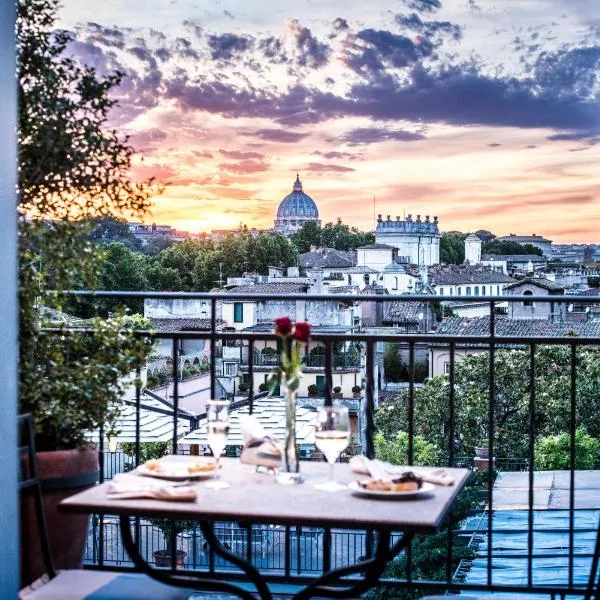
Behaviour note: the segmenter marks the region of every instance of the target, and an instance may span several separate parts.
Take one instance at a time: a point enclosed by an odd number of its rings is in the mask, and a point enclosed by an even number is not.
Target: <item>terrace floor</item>
[[[533,509],[538,510],[569,510],[570,486],[570,471],[544,471],[534,473],[534,500]],[[529,487],[529,472],[503,472],[498,474],[494,487],[493,500],[493,510],[508,510],[529,509],[529,503],[528,493]],[[575,471],[575,480],[574,509],[600,509],[600,469],[589,471]]]

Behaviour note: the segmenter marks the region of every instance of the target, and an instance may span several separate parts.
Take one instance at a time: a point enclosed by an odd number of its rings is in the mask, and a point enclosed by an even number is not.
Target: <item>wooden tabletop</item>
[[[294,525],[415,532],[430,532],[436,530],[466,482],[469,473],[467,469],[446,469],[454,476],[455,484],[451,486],[435,486],[433,493],[410,500],[375,499],[353,496],[349,490],[333,493],[315,489],[313,484],[328,479],[330,469],[326,463],[301,462],[301,471],[306,481],[299,485],[281,485],[274,482],[272,475],[251,472],[249,466],[240,464],[238,459],[224,459],[220,478],[231,483],[230,488],[215,490],[206,488],[203,482],[194,483],[198,495],[194,502],[174,502],[145,499],[124,500],[111,498],[107,493],[109,481],[67,498],[59,506],[63,512],[150,517],[164,517],[184,520],[233,521],[244,523]],[[348,483],[357,478],[346,464],[336,464],[336,481]],[[127,477],[142,477],[131,472]]]

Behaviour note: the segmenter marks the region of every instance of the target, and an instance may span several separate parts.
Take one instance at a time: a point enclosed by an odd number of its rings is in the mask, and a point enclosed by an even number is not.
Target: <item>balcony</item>
[[[575,438],[586,408],[579,403],[587,385],[584,369],[600,345],[596,326],[558,332],[539,326],[539,333],[509,328],[495,310],[496,302],[523,301],[520,297],[485,298],[490,311],[485,327],[448,334],[443,330],[420,334],[352,332],[342,336],[323,333],[315,336],[329,354],[312,354],[305,357],[306,368],[324,370],[326,401],[332,401],[335,370],[361,368],[361,355],[333,352],[335,345],[357,343],[364,348],[365,389],[361,417],[364,434],[359,451],[368,455],[386,451],[386,445],[375,441],[376,422],[384,433],[382,414],[393,413],[402,427],[387,434],[390,444],[398,433],[406,434],[405,458],[409,466],[423,460],[424,449],[435,445],[435,465],[476,467],[479,471],[458,510],[435,537],[436,567],[432,568],[420,550],[429,540],[420,538],[406,549],[387,572],[380,585],[396,590],[418,590],[419,594],[452,591],[582,594],[593,555],[598,553],[595,538],[600,510],[599,460],[585,470],[577,468],[575,446],[567,452],[566,470],[540,471],[538,429],[544,420],[539,411],[550,394],[564,402],[563,420],[557,425],[570,440]],[[333,567],[344,567],[364,560],[372,551],[371,532],[301,526],[242,526],[237,523],[218,522],[214,529],[219,540],[235,554],[249,559],[270,583],[293,587]],[[254,345],[275,336],[261,333],[211,331],[203,332],[150,333],[156,338],[173,339],[173,364],[177,364],[179,339],[211,339],[211,365],[223,346],[238,340],[249,345],[253,364],[241,360],[248,374],[249,394],[245,407],[260,401],[254,368],[271,369],[279,364],[278,355],[253,352]],[[92,520],[85,555],[86,568],[133,568],[124,550],[115,517],[97,514]],[[179,570],[212,574],[235,582],[243,577],[239,570],[214,554],[198,526],[191,525],[176,536],[177,548],[186,553]],[[378,369],[377,347],[382,344],[397,344],[407,351],[408,382],[396,399],[388,399],[377,409],[380,398],[375,392]],[[447,369],[431,383],[418,388],[415,381],[416,350],[425,347],[447,355]],[[109,451],[103,438],[97,437],[102,459],[101,481],[137,463],[143,439],[137,431],[134,452]],[[140,519],[133,525],[139,548],[149,564],[154,564],[154,553],[167,547],[166,534],[150,521]],[[474,419],[480,424],[481,436],[477,441],[494,459],[475,458],[465,438]],[[437,419],[426,421],[425,387],[438,393]],[[478,368],[479,387],[465,389],[464,372],[471,361]],[[173,419],[173,441],[178,440],[176,388],[171,413],[163,410],[162,418]],[[519,414],[526,418],[513,419],[508,405],[515,394],[519,396]],[[555,388],[544,378],[548,356],[554,357],[548,371],[557,373]],[[518,441],[521,455],[511,455],[505,450],[511,440]],[[207,294],[187,294],[192,297],[216,302],[218,296]],[[144,410],[139,388],[133,400],[139,412]],[[518,373],[510,370],[516,356],[520,358]],[[440,297],[419,297],[420,302],[439,301]],[[351,296],[353,303],[374,299]],[[398,302],[415,300],[411,297],[398,297]],[[211,384],[214,390],[215,370],[211,370]],[[571,299],[553,297],[554,302]]]

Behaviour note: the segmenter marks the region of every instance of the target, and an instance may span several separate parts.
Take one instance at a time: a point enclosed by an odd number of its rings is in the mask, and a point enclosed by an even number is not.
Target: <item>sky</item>
[[[120,102],[110,115],[110,124],[127,136],[137,152],[132,176],[139,180],[153,175],[165,188],[145,220],[195,232],[236,227],[240,222],[259,228],[271,227],[280,200],[290,192],[298,171],[306,192],[316,201],[323,223],[337,219],[366,231],[374,227],[374,214],[439,216],[441,230],[490,230],[498,235],[536,233],[560,242],[600,243],[597,220],[600,215],[600,2],[596,0],[354,0],[144,0],[105,0],[98,2],[63,0],[57,26],[74,33],[68,52],[103,75],[119,70],[126,75],[115,95]]]

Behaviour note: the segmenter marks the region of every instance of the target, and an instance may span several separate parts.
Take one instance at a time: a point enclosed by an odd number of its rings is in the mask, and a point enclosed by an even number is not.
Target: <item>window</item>
[[[443,367],[443,374],[446,375],[450,375],[450,363],[449,361],[445,361]]]
[[[482,286],[482,295],[485,295],[486,293],[486,287],[484,286]]]
[[[479,286],[475,286],[474,290],[474,294],[475,296],[479,296]]]
[[[533,302],[529,300],[525,300],[523,303],[523,306],[533,307]],[[533,296],[533,292],[529,290],[527,290],[522,294],[525,296]]]
[[[458,295],[462,295],[462,288],[460,287],[457,288],[457,293]]]
[[[500,286],[497,286],[497,295],[501,295],[501,290]]]
[[[234,303],[234,322],[237,323],[242,323],[243,321],[243,303]]]
[[[471,289],[469,285],[467,288],[466,286],[466,294],[467,296],[471,296]]]
[[[236,362],[224,362],[224,376],[227,377],[233,377],[237,376],[237,371],[238,371]]]
[[[444,289],[442,286],[440,289],[440,295],[444,295]]]
[[[394,276],[393,280],[394,280],[393,286],[393,290],[398,290],[398,278]]]

